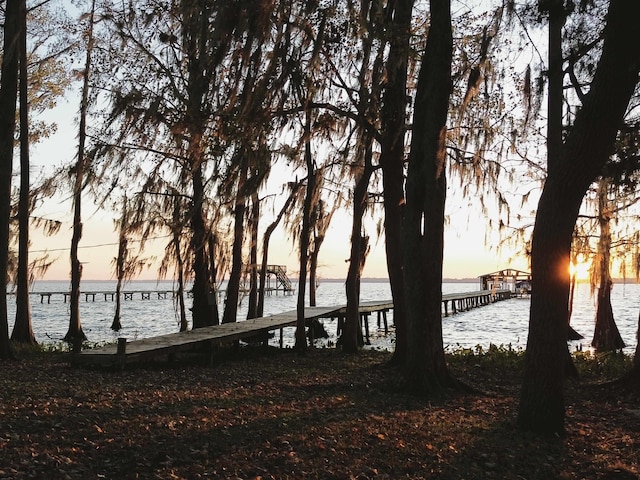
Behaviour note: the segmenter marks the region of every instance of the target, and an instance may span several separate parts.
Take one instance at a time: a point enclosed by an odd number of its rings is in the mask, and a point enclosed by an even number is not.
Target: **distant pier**
[[[295,290],[292,283],[288,277],[286,271],[286,267],[281,265],[267,265],[266,270],[266,276],[265,293],[268,295],[281,293],[288,294],[292,294]],[[177,298],[177,291],[173,290],[121,290],[122,299],[128,301],[136,299],[147,300],[154,298],[160,299],[173,298]],[[115,301],[118,292],[110,290],[108,291],[80,291],[80,298],[84,297],[86,302],[96,302],[96,297],[102,298],[106,301]],[[71,291],[56,291],[40,292],[36,291],[29,294],[40,297],[40,303],[45,303],[50,304],[53,296],[62,296],[65,304],[71,296]],[[248,293],[250,289],[245,286],[241,286],[241,292]],[[221,295],[227,291],[223,289],[216,289],[216,293]],[[188,297],[192,297],[191,290],[184,293]],[[12,295],[15,292],[7,292]]]
[[[156,290],[152,291],[146,290],[137,290],[135,291],[122,291],[121,295],[124,300],[134,300],[134,298],[139,298],[143,300],[148,300],[152,298],[164,299],[169,298],[173,298],[177,293],[173,291],[163,290]],[[95,302],[97,297],[102,298],[106,301],[114,301],[118,293],[114,291],[80,291],[80,298],[84,297],[86,302]],[[71,296],[71,292],[67,291],[57,291],[55,292],[30,292],[31,295],[40,297],[40,303],[45,303],[50,304],[52,296],[62,296],[65,304]]]

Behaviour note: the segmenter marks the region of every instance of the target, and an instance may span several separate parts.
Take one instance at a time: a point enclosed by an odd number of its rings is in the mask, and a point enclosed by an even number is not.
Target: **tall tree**
[[[404,233],[404,271],[408,342],[404,372],[408,390],[420,393],[437,393],[454,384],[446,365],[442,335],[442,320],[441,316],[444,213],[446,194],[446,128],[450,96],[452,87],[451,70],[453,46],[450,6],[450,0],[430,0],[430,25],[417,84],[411,147],[406,186],[406,204]]]
[[[640,49],[632,32],[640,16],[640,3],[611,0],[607,16],[602,51],[590,88],[570,130],[566,136],[559,157],[549,158],[548,174],[538,205],[532,240],[531,262],[532,268],[532,291],[529,330],[525,360],[525,367],[517,422],[522,428],[547,434],[563,433],[565,420],[564,393],[565,364],[568,354],[566,342],[569,283],[569,264],[572,235],[582,200],[590,184],[597,178],[612,151],[614,140],[637,82],[640,68]]]
[[[404,185],[406,117],[407,113],[407,83],[410,54],[410,41],[412,14],[414,0],[398,0],[389,4],[387,18],[389,23],[390,41],[388,58],[386,64],[386,80],[380,114],[381,134],[379,163],[382,169],[384,204],[384,225],[387,268],[394,307],[393,318],[396,329],[396,339],[395,348],[391,362],[396,365],[403,365],[406,357],[407,339],[406,317],[404,297],[403,254]]]
[[[79,305],[82,271],[82,265],[79,258],[78,251],[83,229],[82,218],[82,196],[85,184],[88,158],[85,146],[87,135],[87,121],[89,102],[90,79],[94,41],[94,29],[96,9],[96,1],[92,0],[89,13],[87,17],[86,48],[85,62],[82,74],[82,90],[78,138],[78,149],[76,163],[71,172],[73,176],[73,229],[70,252],[71,274],[70,305],[70,317],[69,328],[63,340],[74,345],[74,349],[87,338],[82,328]]]
[[[311,220],[311,211],[318,195],[316,175],[317,175],[317,168],[312,151],[311,142],[312,121],[311,116],[312,114],[308,106],[310,99],[307,98],[305,107],[304,134],[304,156],[307,173],[307,179],[303,209],[302,228],[299,241],[299,271],[297,304],[296,302],[297,320],[295,334],[295,343],[294,348],[299,353],[305,353],[307,349],[307,345],[305,311],[305,299],[310,240]]]
[[[18,212],[19,233],[18,248],[18,266],[16,292],[16,316],[11,338],[15,342],[34,345],[37,343],[32,327],[29,288],[29,240],[30,186],[29,135],[28,77],[27,54],[27,17],[26,2],[20,2],[20,42],[19,64],[20,76],[19,87],[20,109],[20,188]]]
[[[192,233],[193,271],[193,285],[192,289],[193,299],[193,328],[205,327],[212,324],[213,318],[208,300],[212,289],[208,268],[207,247],[208,230],[206,224],[205,203],[205,181],[203,172],[206,161],[205,138],[205,129],[207,122],[206,97],[211,85],[212,77],[206,73],[211,67],[211,52],[207,46],[210,38],[209,27],[210,6],[195,0],[181,0],[180,5],[182,24],[182,45],[187,63],[187,84],[184,129],[187,140],[187,159],[193,196],[190,217]]]
[[[9,228],[11,209],[11,181],[13,170],[14,139],[16,123],[16,106],[18,93],[18,68],[20,28],[21,23],[20,18],[21,5],[25,0],[15,1],[6,1],[2,61],[0,81],[0,109],[3,113],[0,118],[0,273],[0,358],[6,359],[14,356],[9,340],[7,304],[7,292],[9,249]]]

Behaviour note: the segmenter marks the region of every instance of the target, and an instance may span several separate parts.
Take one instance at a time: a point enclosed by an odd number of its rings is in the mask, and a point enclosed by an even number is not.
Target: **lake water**
[[[152,293],[149,299],[142,300],[140,294],[135,294],[133,300],[122,300],[121,319],[123,330],[114,333],[110,328],[116,306],[109,296],[106,302],[103,295],[96,295],[95,301],[86,301],[84,294],[80,301],[81,320],[84,331],[91,343],[114,342],[119,336],[133,340],[178,331],[178,317],[172,295],[162,298]],[[448,349],[482,347],[486,349],[491,344],[525,349],[527,336],[530,300],[526,298],[515,298],[443,318],[443,332],[444,342]],[[32,322],[37,341],[44,344],[59,343],[67,332],[69,319],[69,305],[62,294],[53,294],[49,302],[40,303],[40,295],[31,295]],[[615,319],[626,346],[625,353],[634,353],[640,305],[640,284],[615,284],[612,293],[612,302]],[[585,284],[578,284],[576,291],[571,325],[586,338],[580,341],[570,342],[570,348],[588,349],[593,335],[595,312],[595,298],[591,296],[589,286]],[[317,306],[323,306],[346,304],[343,282],[323,281],[317,288]],[[284,295],[280,293],[265,297],[265,316],[296,309],[297,295]],[[361,301],[386,300],[391,298],[389,284],[384,282],[363,282],[361,289]],[[393,330],[387,335],[377,328],[375,315],[370,318],[371,348],[393,350]],[[123,291],[173,291],[173,284],[169,281],[152,282],[132,281],[127,284]],[[40,282],[34,284],[32,292],[64,292],[69,290],[69,282]],[[442,293],[457,293],[479,290],[479,283],[444,283]],[[82,285],[82,291],[115,291],[115,282],[87,282]],[[330,339],[321,341],[320,346],[336,342],[336,321],[323,320]],[[284,330],[284,346],[292,347],[294,342],[294,327]],[[9,329],[13,328],[15,309],[14,297],[9,295]],[[246,299],[240,304],[238,320],[246,317]],[[273,345],[278,345],[278,335],[271,341]],[[393,317],[391,311],[388,317],[391,326]],[[189,307],[192,299],[186,299]]]

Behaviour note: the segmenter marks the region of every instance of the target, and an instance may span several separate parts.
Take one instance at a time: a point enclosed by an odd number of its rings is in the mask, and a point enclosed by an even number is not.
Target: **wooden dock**
[[[199,347],[210,347],[248,338],[286,327],[297,325],[297,311],[293,310],[276,315],[200,328],[186,331],[167,334],[128,342],[124,339],[119,339],[118,344],[111,344],[83,351],[72,355],[72,364],[77,365],[123,366],[132,363],[138,363],[162,357],[170,358],[182,352],[191,351]],[[340,309],[340,307],[305,307],[305,321],[321,318],[325,318]]]
[[[500,289],[498,290],[482,290],[474,292],[469,292],[448,294],[442,295],[442,305],[443,309],[442,313],[445,317],[456,313],[487,305],[499,301],[508,299],[515,295],[510,289]]]
[[[201,348],[207,348],[253,337],[265,336],[275,330],[280,330],[280,347],[283,346],[282,329],[297,325],[297,310],[264,317],[167,334],[129,342],[123,338],[119,339],[117,344],[111,344],[72,354],[72,365],[123,366],[161,358],[170,359],[181,353]],[[443,316],[467,310],[510,298],[513,294],[509,289],[496,291],[482,291],[442,295]],[[379,329],[384,324],[385,334],[388,330],[386,313],[393,308],[393,301],[363,301],[359,306],[361,324],[365,329],[365,339],[369,340],[369,316],[376,312]],[[305,307],[305,322],[308,326],[314,319],[338,319],[338,335],[346,314],[346,305],[325,307]]]

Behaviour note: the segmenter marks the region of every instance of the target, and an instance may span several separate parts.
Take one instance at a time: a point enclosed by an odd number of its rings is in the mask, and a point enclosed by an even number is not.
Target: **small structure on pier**
[[[498,271],[485,274],[479,277],[482,290],[509,290],[514,293],[527,294],[531,294],[531,273],[515,269],[508,268]]]
[[[278,265],[266,265],[266,280],[265,291],[268,293],[275,291],[276,293],[281,290],[285,293],[293,293],[294,289],[292,283],[286,273],[286,266]]]

